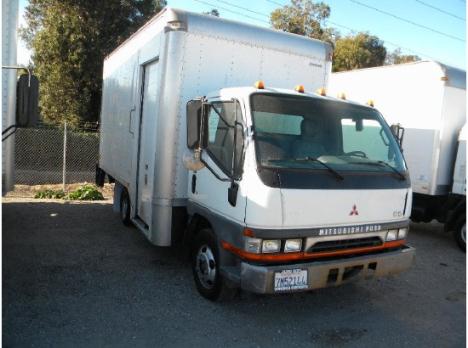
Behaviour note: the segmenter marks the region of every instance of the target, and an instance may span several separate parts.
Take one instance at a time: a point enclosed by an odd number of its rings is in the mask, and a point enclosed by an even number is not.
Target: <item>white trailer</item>
[[[364,106],[309,92],[327,85],[331,69],[331,49],[328,44],[300,36],[207,16],[166,8],[146,24],[105,59],[101,120],[100,158],[96,180],[101,185],[106,176],[115,181],[114,208],[119,211],[123,222],[135,224],[154,245],[171,246],[180,239],[190,246],[195,283],[202,296],[214,299],[237,288],[260,293],[300,291],[335,285],[365,276],[397,273],[411,266],[415,250],[405,244],[411,203],[411,191],[408,174],[398,146],[388,127],[375,109]]]
[[[412,218],[416,221],[428,222],[435,219],[445,223],[448,230],[454,230],[457,241],[464,247],[465,213],[465,163],[461,161],[465,152],[463,147],[465,143],[458,141],[460,132],[466,121],[466,75],[465,71],[431,61],[420,61],[418,62],[335,73],[330,77],[330,93],[334,94],[345,93],[347,99],[362,102],[372,100],[389,124],[401,124],[404,128],[403,149],[410,173],[414,196],[413,201]],[[454,180],[454,174],[458,176]]]

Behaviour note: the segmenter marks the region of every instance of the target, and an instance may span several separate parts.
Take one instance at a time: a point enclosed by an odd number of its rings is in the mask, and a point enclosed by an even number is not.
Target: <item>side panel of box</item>
[[[159,56],[162,36],[163,23],[155,22],[116,51],[104,62],[103,86],[100,125],[101,134],[100,139],[100,155],[99,166],[133,192],[135,182],[138,145],[140,108],[141,100],[142,67],[146,62]]]
[[[437,178],[434,187],[434,194],[445,194],[450,192],[453,179],[453,173],[458,144],[458,135],[463,126],[466,121],[466,90],[452,87],[445,87],[444,92],[444,96],[442,108],[442,126],[440,132],[440,154],[437,167]]]
[[[303,84],[308,91],[313,91],[325,85],[329,76],[328,65],[324,56],[306,56],[293,53],[294,47],[291,47],[291,52],[282,51],[225,39],[221,37],[215,37],[187,32],[184,36],[184,41],[180,47],[184,51],[182,64],[175,74],[181,82],[179,86],[174,85],[175,89],[180,87],[180,91],[174,90],[175,94],[180,93],[180,98],[177,102],[178,112],[178,127],[177,156],[175,166],[174,198],[179,199],[187,199],[187,173],[182,160],[184,153],[188,153],[186,146],[186,103],[193,98],[207,95],[209,93],[223,88],[249,86],[253,86],[256,80],[264,80],[266,88],[271,87],[293,89],[295,85]]]

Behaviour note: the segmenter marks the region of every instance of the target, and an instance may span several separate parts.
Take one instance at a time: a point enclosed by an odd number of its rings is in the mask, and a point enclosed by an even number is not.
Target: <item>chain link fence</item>
[[[84,124],[77,128],[48,126],[44,125],[33,128],[18,129],[15,135],[15,185],[33,185],[56,184],[68,185],[73,183],[94,182],[95,174],[95,167],[99,157],[99,134],[97,124]]]

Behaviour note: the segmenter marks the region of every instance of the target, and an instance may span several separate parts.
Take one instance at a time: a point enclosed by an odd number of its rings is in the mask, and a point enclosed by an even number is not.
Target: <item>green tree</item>
[[[213,9],[211,10],[206,12],[202,12],[202,14],[210,15],[218,17],[220,17],[220,14],[218,10],[217,9]]]
[[[310,0],[291,0],[291,5],[286,5],[273,11],[270,16],[270,21],[274,29],[281,30],[296,34],[303,35],[308,37],[326,41],[332,44],[339,35],[335,29],[325,27],[324,22],[330,15],[330,7],[326,4],[322,2],[315,3]]]
[[[368,33],[363,32],[353,35],[349,35],[345,37],[341,38],[336,41],[333,59],[333,72],[379,66],[383,65],[386,57],[386,49],[382,41],[376,36],[371,35]]]
[[[82,121],[97,121],[99,114],[101,95],[103,59],[107,55],[165,5],[165,0],[109,0],[103,1],[81,0],[30,0],[25,12],[26,27],[22,29],[21,34],[33,52],[33,60],[36,74],[40,82],[40,105],[42,118],[47,122],[60,123],[66,118],[72,125]]]
[[[422,59],[419,56],[415,55],[403,55],[400,48],[397,48],[392,52],[388,54],[385,60],[385,64],[387,65],[400,64],[418,61]]]

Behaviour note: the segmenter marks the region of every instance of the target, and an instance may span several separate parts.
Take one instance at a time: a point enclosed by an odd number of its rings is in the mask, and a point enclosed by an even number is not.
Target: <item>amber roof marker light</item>
[[[316,94],[320,95],[321,96],[326,96],[326,89],[322,87],[323,88],[320,88],[316,90]]]
[[[296,92],[300,93],[304,93],[305,91],[304,85],[298,84],[300,85],[296,85],[294,89]]]
[[[254,88],[260,89],[264,89],[265,87],[264,82],[261,80],[257,81],[256,81],[254,85],[256,87]]]

